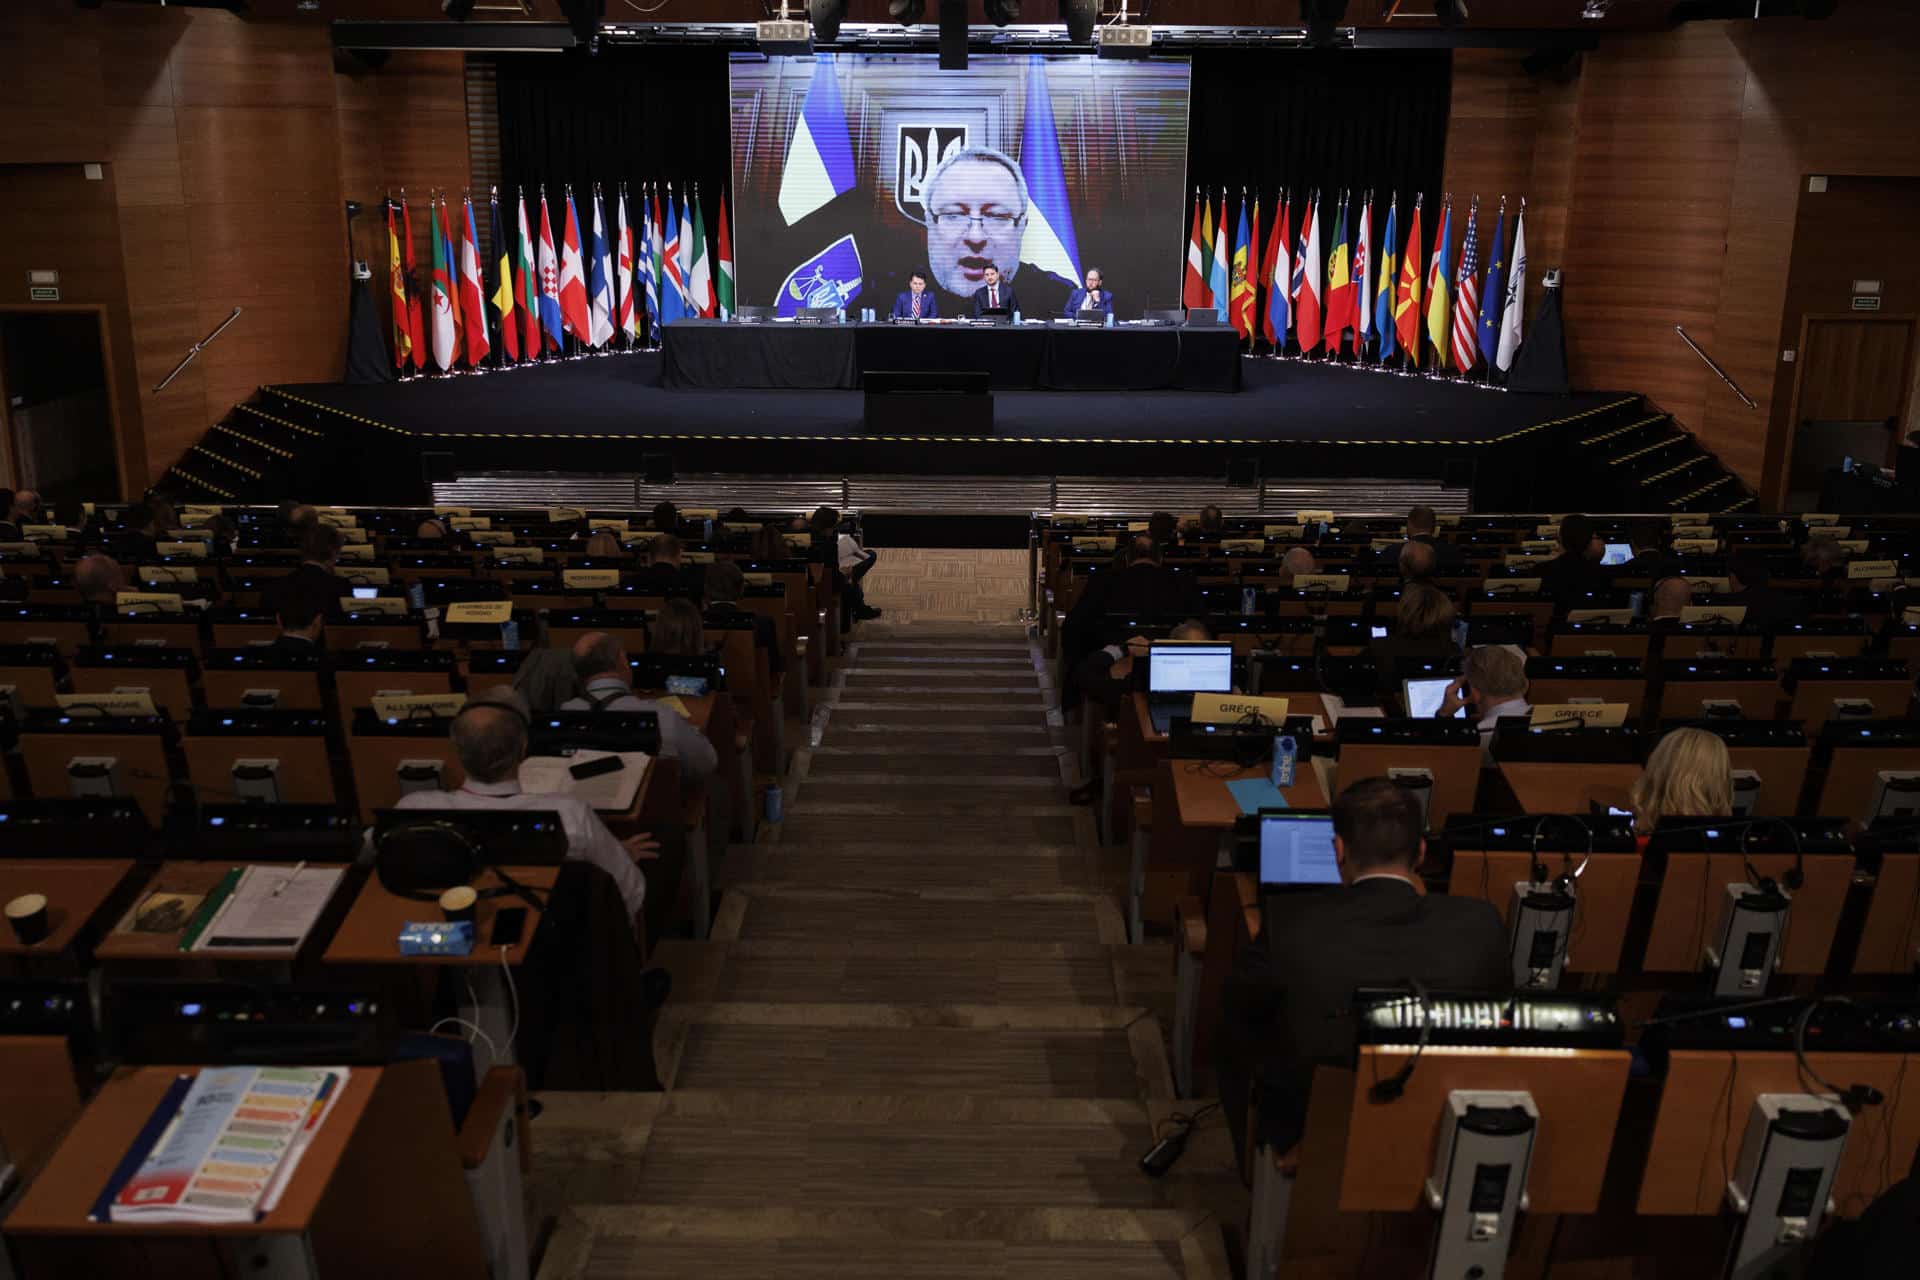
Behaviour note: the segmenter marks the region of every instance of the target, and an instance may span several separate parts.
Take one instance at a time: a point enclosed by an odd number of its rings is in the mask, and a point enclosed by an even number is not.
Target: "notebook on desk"
[[[576,795],[598,811],[623,812],[632,808],[639,788],[645,777],[651,757],[646,752],[609,752],[582,748],[568,755],[532,755],[521,763],[519,779],[523,791],[530,794]],[[574,767],[616,755],[621,762],[621,768],[585,778],[575,777]]]
[[[1232,693],[1232,648],[1230,644],[1157,642],[1150,646],[1148,706],[1155,733],[1165,736],[1173,719],[1191,713],[1194,693]]]

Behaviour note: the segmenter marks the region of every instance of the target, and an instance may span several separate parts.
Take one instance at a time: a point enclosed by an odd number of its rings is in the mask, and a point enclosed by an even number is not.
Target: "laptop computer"
[[[1452,677],[1434,677],[1430,678],[1408,679],[1403,681],[1404,699],[1408,717],[1418,719],[1432,719],[1437,715],[1447,690],[1453,682]],[[1457,709],[1453,718],[1465,720],[1467,712],[1464,706]]]
[[[1309,886],[1335,885],[1342,882],[1333,846],[1334,830],[1330,812],[1298,810],[1281,811],[1263,810],[1259,816],[1259,878],[1263,891]]]
[[[1166,735],[1174,717],[1190,714],[1193,693],[1228,693],[1232,691],[1232,645],[1205,643],[1154,642],[1149,649],[1149,709],[1155,732]]]

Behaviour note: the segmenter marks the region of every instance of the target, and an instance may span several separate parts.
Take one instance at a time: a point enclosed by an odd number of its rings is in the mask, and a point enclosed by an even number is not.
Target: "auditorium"
[[[1920,7],[1909,0],[6,0],[0,33],[0,1280],[689,1280],[728,1276],[844,1280],[1911,1280],[1919,1257],[1920,871]]]

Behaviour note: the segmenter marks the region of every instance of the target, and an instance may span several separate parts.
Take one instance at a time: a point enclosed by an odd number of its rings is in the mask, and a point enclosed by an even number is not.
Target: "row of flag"
[[[1190,309],[1211,309],[1250,343],[1261,337],[1280,352],[1292,332],[1302,355],[1322,350],[1338,356],[1350,334],[1355,358],[1364,358],[1371,339],[1375,358],[1382,363],[1397,355],[1417,367],[1427,358],[1435,368],[1470,372],[1479,364],[1506,372],[1521,342],[1527,266],[1523,199],[1515,218],[1511,254],[1507,253],[1505,197],[1501,203],[1482,281],[1477,230],[1478,196],[1469,205],[1460,260],[1453,266],[1453,201],[1445,199],[1431,258],[1423,271],[1422,197],[1416,196],[1404,236],[1400,233],[1397,196],[1389,201],[1377,266],[1371,261],[1375,203],[1370,192],[1356,200],[1352,191],[1340,192],[1327,208],[1318,191],[1306,194],[1294,233],[1294,200],[1284,194],[1262,255],[1259,202],[1241,198],[1236,229],[1229,239],[1227,193],[1221,191],[1216,222],[1213,202],[1196,190],[1183,286],[1183,304]],[[1329,218],[1333,224],[1324,250],[1321,226]]]
[[[405,195],[387,201],[394,362],[397,370],[479,368],[489,362],[536,360],[545,352],[564,352],[570,336],[578,349],[601,349],[613,344],[638,345],[646,328],[686,317],[730,318],[736,305],[731,229],[722,195],[715,236],[708,235],[697,192],[682,206],[667,185],[664,206],[659,185],[640,187],[637,251],[624,183],[615,196],[612,224],[598,183],[591,196],[586,236],[570,186],[564,194],[561,234],[556,241],[546,193],[540,190],[536,237],[523,190],[515,202],[516,232],[507,231],[497,188],[489,194],[494,261],[490,277],[481,261],[472,197],[464,196],[457,209],[445,195],[430,196],[428,211],[433,267],[424,283],[417,285],[411,214]]]

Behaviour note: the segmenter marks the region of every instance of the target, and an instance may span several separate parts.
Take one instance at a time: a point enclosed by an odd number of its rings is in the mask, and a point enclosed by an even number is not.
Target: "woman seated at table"
[[[1629,806],[1633,814],[1635,831],[1643,843],[1664,816],[1674,815],[1708,818],[1732,815],[1732,771],[1728,750],[1722,738],[1699,728],[1683,727],[1669,731],[1650,753],[1643,772],[1629,791]]]

